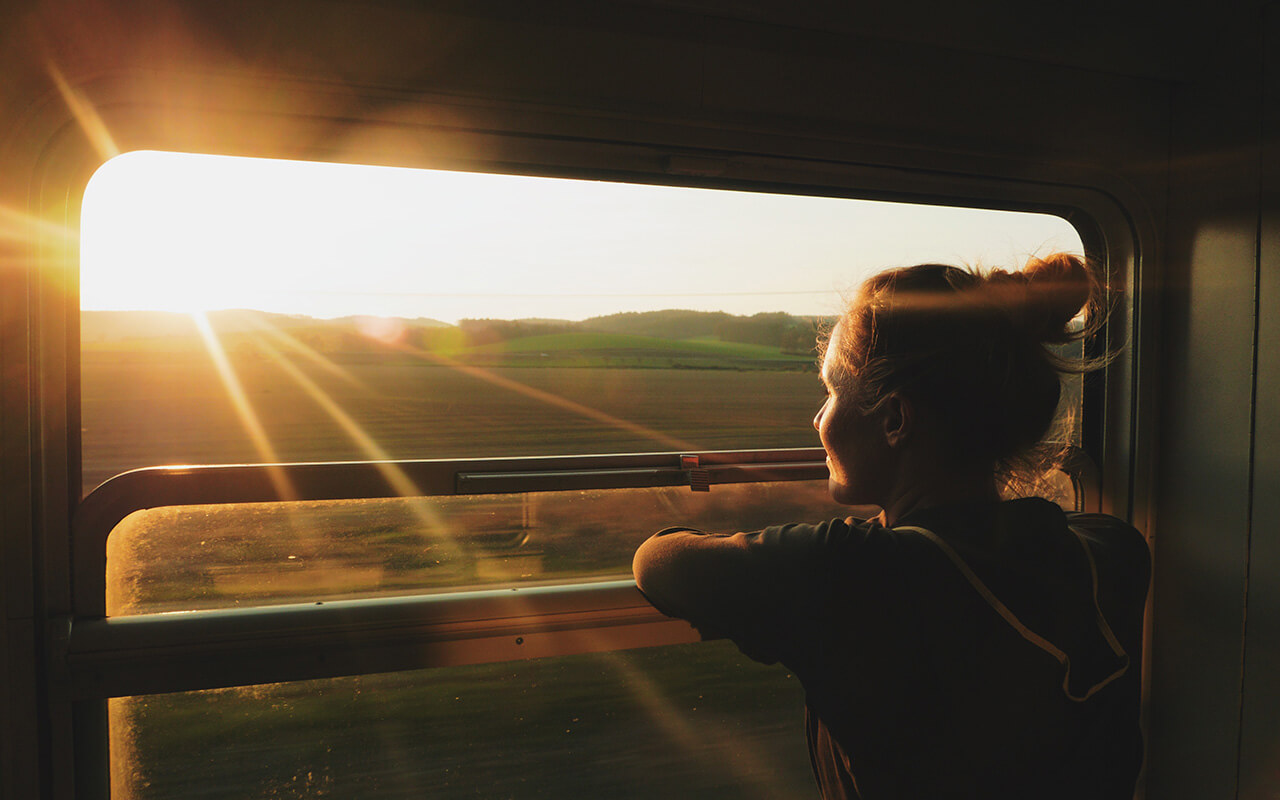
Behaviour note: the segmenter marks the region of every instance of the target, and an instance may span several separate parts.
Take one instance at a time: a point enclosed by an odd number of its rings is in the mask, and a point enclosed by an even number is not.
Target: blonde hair
[[[1048,349],[1093,335],[1105,321],[1104,287],[1089,263],[1073,255],[1060,253],[1030,260],[1022,271],[985,271],[931,263],[888,270],[866,280],[841,317],[836,376],[866,414],[872,412],[894,391],[934,413],[956,457],[991,465],[1007,488],[1036,487],[1047,471],[1061,462],[1067,443],[1046,441],[1060,403],[1063,373],[1086,373],[1106,359],[1069,358]]]

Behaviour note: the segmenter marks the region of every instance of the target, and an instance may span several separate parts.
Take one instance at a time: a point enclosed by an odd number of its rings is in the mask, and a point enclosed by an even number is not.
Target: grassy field
[[[709,337],[684,340],[674,340],[635,335],[594,332],[571,332],[531,336],[470,348],[464,353],[469,356],[501,354],[534,353],[550,357],[565,357],[569,355],[632,355],[649,359],[649,366],[665,366],[671,361],[699,359],[708,367],[731,368],[738,366],[737,361],[753,362],[758,361],[772,362],[770,366],[776,367],[782,364],[793,364],[799,367],[814,364],[812,355],[785,353],[777,347],[717,340]]]
[[[113,797],[137,800],[192,798],[782,798],[814,796],[803,733],[802,691],[785,669],[752,664],[729,643],[718,643],[122,699],[110,703]],[[103,339],[82,351],[82,435],[85,490],[125,469],[162,464],[436,458],[801,447],[819,444],[810,423],[822,395],[811,357],[786,354],[780,347],[582,331],[540,335],[434,353],[362,350],[311,360],[294,351],[286,365],[261,348],[230,341],[231,388],[200,343],[152,337],[137,347]],[[735,485],[697,494],[683,488],[153,509],[133,515],[111,534],[108,557],[108,610],[117,615],[626,576],[635,547],[653,531],[675,523],[722,532],[843,515],[817,483]],[[268,444],[256,444],[246,430],[260,427]]]
[[[468,457],[811,446],[817,443],[810,421],[818,382],[811,373],[777,370],[716,370],[546,367],[456,368],[396,357],[329,368],[300,363],[291,371],[261,357],[232,359],[239,390],[270,445],[256,447],[211,359],[198,353],[179,359],[163,352],[87,353],[82,362],[83,466],[86,489],[125,469],[162,464]],[[694,524],[713,529],[762,527],[824,504],[821,488],[724,487],[706,495],[670,490],[382,501],[154,510],[136,515],[111,537],[112,613],[254,602],[284,602],[316,595],[363,595],[519,580],[540,580],[626,573],[637,538],[670,524]],[[541,337],[583,345],[580,333]],[[598,346],[612,341],[609,334],[589,334]],[[724,345],[735,352],[753,345]]]
[[[309,682],[125,699],[111,702],[114,798],[186,798],[240,800],[247,798],[588,798],[810,798],[816,796],[804,741],[802,695],[796,680],[783,669],[751,663],[726,642]]]
[[[727,643],[117,700],[112,702],[113,791],[121,798],[296,798],[811,797],[799,687],[783,669],[752,664]],[[819,396],[817,377],[788,359],[743,345],[729,347],[717,369],[665,368],[657,351],[631,350],[637,364],[622,368],[600,340],[591,366],[524,365],[511,353],[476,353],[477,360],[454,369],[414,359],[351,359],[338,369],[299,361],[292,372],[265,358],[232,353],[239,388],[271,444],[268,451],[255,447],[211,359],[200,353],[85,351],[82,393],[85,488],[127,468],[164,464],[729,449],[817,444],[810,422]],[[134,515],[111,536],[108,603],[113,614],[450,589],[454,587],[626,575],[635,545],[655,529],[678,523],[726,531],[833,514],[821,484],[718,487],[708,495],[677,489],[552,493],[542,495],[155,509]],[[706,355],[708,345],[694,343],[682,357]],[[555,353],[547,339],[524,353]],[[780,368],[745,368],[773,358]]]
[[[811,422],[820,400],[819,380],[814,372],[782,370],[534,367],[451,368],[413,359],[342,364],[340,371],[301,361],[296,364],[312,391],[272,361],[254,358],[232,360],[239,383],[271,445],[270,456],[255,447],[210,358],[200,352],[181,357],[163,353],[86,351],[82,366],[83,481],[86,491],[124,469],[161,464],[357,460],[379,457],[428,458],[818,446]],[[332,401],[380,450],[372,454],[312,395],[316,391]]]

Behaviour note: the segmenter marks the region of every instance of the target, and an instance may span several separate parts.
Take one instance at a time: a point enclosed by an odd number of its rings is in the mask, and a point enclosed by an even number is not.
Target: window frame
[[[107,617],[105,613],[106,540],[117,524],[134,511],[169,506],[280,502],[272,479],[284,474],[297,492],[292,501],[392,498],[401,496],[385,481],[383,469],[392,465],[421,489],[421,497],[686,486],[695,491],[728,484],[825,479],[827,472],[822,448],[621,455],[145,468],[122,474],[98,487],[81,505],[75,526],[77,613],[69,632],[68,659],[75,700],[85,701],[124,696],[477,663],[643,646],[676,644],[699,640],[687,623],[665,617],[650,606],[630,580],[577,583],[245,607]],[[1073,447],[1065,471],[1072,481],[1078,510],[1093,510],[1097,504],[1096,471],[1085,452]],[[345,651],[333,653],[332,642],[342,641]]]
[[[477,126],[460,134],[483,144],[474,150],[502,154],[486,160],[452,151],[428,158],[420,154],[399,158],[378,150],[342,154],[375,164],[661,183],[674,185],[833,196],[1055,213],[1075,224],[1089,253],[1105,264],[1116,287],[1138,287],[1143,258],[1138,242],[1153,241],[1151,223],[1129,215],[1125,198],[1135,196],[1104,174],[1038,173],[1013,164],[959,158],[962,169],[912,161],[895,152],[853,157],[828,140],[800,138],[766,147],[726,150],[672,145],[649,129],[628,140],[567,138],[554,134],[582,123],[551,111],[525,113],[517,130]],[[77,797],[107,797],[109,786],[104,688],[86,677],[96,659],[123,664],[141,653],[128,638],[152,623],[107,620],[84,611],[80,586],[83,550],[73,517],[81,518],[80,490],[78,295],[73,286],[78,253],[74,243],[61,243],[42,252],[42,278],[35,289],[35,395],[50,404],[36,423],[42,436],[36,475],[44,497],[53,498],[40,522],[52,564],[64,558],[68,569],[45,588],[55,600],[48,607],[61,620],[50,640],[55,685],[64,677],[70,689],[54,689],[54,702],[72,703]],[[1140,319],[1137,292],[1123,290],[1113,311],[1104,346],[1115,351],[1122,341],[1131,346],[1085,386],[1085,426],[1079,480],[1098,489],[1090,506],[1145,525],[1149,466],[1134,462],[1134,452],[1150,453],[1154,416],[1138,417],[1137,387],[1153,367],[1138,345],[1138,333],[1153,323]],[[40,198],[65,198],[68,223],[74,225],[83,191],[100,158],[83,147],[73,126],[64,126],[50,135],[34,181]],[[271,119],[271,108],[204,111],[221,121],[216,130],[231,130],[233,117],[246,137],[225,143],[219,151],[232,155],[323,159],[334,155],[322,150],[263,145],[252,138],[253,123]],[[632,615],[636,590],[624,586],[600,586],[583,593],[572,587],[547,587],[536,592],[549,615],[569,597]],[[137,114],[135,91],[126,80],[104,79],[94,90],[104,116]],[[163,133],[136,132],[134,149],[190,149],[189,143],[167,139]],[[676,625],[632,619],[639,625],[653,625],[643,644],[662,644]],[[490,599],[477,592],[452,607],[479,611]],[[287,664],[279,671],[280,680],[308,677]],[[437,97],[426,101],[446,110],[459,101]],[[332,629],[318,639],[336,643],[344,634]],[[378,614],[385,600],[367,600]],[[136,688],[160,687],[159,677]],[[178,622],[163,622],[177,638]],[[234,631],[222,646],[235,647]],[[423,137],[439,132],[422,125]],[[684,141],[702,141],[691,133]]]

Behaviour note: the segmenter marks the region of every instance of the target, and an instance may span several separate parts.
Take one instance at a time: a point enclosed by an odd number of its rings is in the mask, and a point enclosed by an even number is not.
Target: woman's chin
[[[848,486],[833,479],[828,479],[828,489],[830,497],[837,503],[844,505],[856,505],[860,502],[855,493]]]
[[[829,479],[828,488],[832,500],[839,504],[850,507],[850,516],[860,519],[869,519],[880,514],[882,510],[881,506],[854,491],[848,486]]]

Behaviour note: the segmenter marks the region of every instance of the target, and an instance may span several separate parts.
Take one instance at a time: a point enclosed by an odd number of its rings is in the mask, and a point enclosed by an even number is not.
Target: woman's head
[[[1060,372],[1084,369],[1052,353],[1046,346],[1065,343],[1091,333],[1101,315],[1101,288],[1087,264],[1074,256],[1059,254],[1030,261],[1022,272],[983,272],[938,264],[927,264],[885,271],[865,281],[828,340],[823,376],[844,404],[865,416],[904,400],[920,419],[927,419],[935,448],[949,461],[995,472],[1010,470],[1038,448],[1054,420],[1061,391]],[[836,434],[828,431],[823,438],[830,455]],[[1086,326],[1072,325],[1080,311],[1087,310]]]

